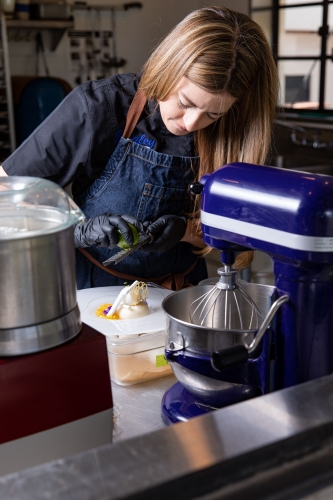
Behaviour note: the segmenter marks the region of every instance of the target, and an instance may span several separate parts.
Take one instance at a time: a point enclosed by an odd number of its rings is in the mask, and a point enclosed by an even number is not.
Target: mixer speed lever
[[[211,359],[211,363],[214,369],[218,371],[222,371],[230,367],[245,363],[249,357],[249,353],[247,349],[244,345],[239,344],[221,351],[215,351],[212,355]]]

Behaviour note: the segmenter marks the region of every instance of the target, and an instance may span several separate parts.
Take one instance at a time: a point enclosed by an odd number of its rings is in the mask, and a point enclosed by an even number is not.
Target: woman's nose
[[[200,127],[200,123],[201,115],[195,110],[187,110],[183,117],[184,125],[187,131],[192,132],[197,131]]]

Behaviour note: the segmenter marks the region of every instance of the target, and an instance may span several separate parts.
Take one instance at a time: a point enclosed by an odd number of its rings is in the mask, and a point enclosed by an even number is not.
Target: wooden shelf
[[[20,29],[56,29],[65,30],[74,27],[74,20],[18,20],[7,20],[6,25],[7,23],[7,29],[13,29],[11,28]]]
[[[65,31],[74,27],[74,22],[71,18],[71,20],[18,20],[15,19],[11,20],[6,20],[7,30],[37,30],[51,30],[52,36],[51,50],[54,51],[57,47]]]

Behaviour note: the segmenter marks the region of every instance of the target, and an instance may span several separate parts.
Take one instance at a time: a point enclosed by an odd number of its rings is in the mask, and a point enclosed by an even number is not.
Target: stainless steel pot
[[[81,328],[80,313],[77,304],[76,295],[75,254],[73,238],[73,224],[83,220],[83,215],[81,211],[61,188],[52,182],[42,179],[22,177],[8,177],[0,180],[0,267],[1,271],[0,288],[0,356],[12,356],[40,351],[60,344],[76,336]]]

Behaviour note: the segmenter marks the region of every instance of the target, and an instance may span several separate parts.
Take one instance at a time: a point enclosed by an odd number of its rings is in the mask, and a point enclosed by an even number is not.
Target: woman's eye
[[[182,102],[179,98],[177,102],[180,108],[181,107],[183,109],[187,109],[190,107],[188,106],[187,106],[183,103]]]
[[[185,105],[178,97],[177,102],[178,106],[183,109],[188,109],[192,106]],[[208,113],[206,113],[207,116],[210,120],[215,121],[219,118],[221,117],[219,116],[213,116]]]

